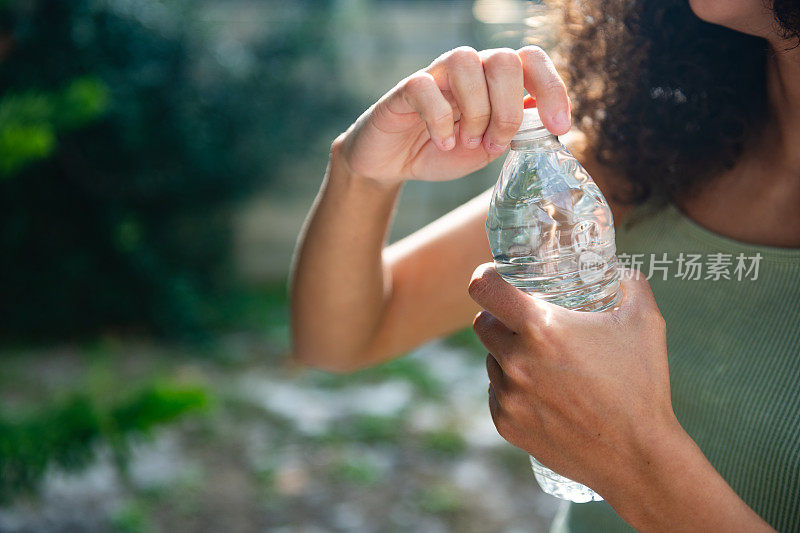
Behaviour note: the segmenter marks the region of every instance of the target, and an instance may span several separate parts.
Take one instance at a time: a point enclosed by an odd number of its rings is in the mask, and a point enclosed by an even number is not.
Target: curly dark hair
[[[565,26],[561,46],[561,56],[566,59],[562,71],[572,92],[575,118],[588,138],[596,159],[624,178],[624,183],[613,192],[617,200],[639,203],[649,200],[675,200],[692,193],[735,164],[747,142],[761,134],[768,119],[766,68],[770,48],[766,40],[702,21],[691,10],[687,0],[614,0],[600,1],[572,0],[563,4]],[[800,4],[794,0],[773,0],[771,6],[783,37],[800,40]]]

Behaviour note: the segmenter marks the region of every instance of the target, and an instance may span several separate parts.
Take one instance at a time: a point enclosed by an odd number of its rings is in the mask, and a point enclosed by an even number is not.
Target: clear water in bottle
[[[570,309],[582,311],[602,311],[616,306],[621,298],[613,222],[610,209],[599,189],[585,170],[560,141],[543,127],[536,109],[525,109],[522,126],[514,138],[492,197],[486,225],[488,236],[497,270],[505,280],[523,291]],[[536,479],[546,493],[579,503],[602,500],[592,489],[553,472],[530,457]]]

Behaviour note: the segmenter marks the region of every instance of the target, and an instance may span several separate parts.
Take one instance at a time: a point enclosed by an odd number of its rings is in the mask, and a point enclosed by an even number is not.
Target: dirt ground
[[[0,532],[209,532],[320,532],[324,531],[545,532],[558,504],[538,489],[525,454],[497,436],[488,413],[483,352],[466,333],[447,341],[437,341],[387,365],[346,377],[295,368],[286,363],[281,340],[265,350],[263,339],[235,335],[222,341],[213,356],[182,353],[155,345],[122,343],[102,359],[104,371],[123,381],[150,374],[190,376],[208,386],[216,400],[209,412],[188,417],[135,441],[127,472],[117,468],[107,447],[100,445],[91,467],[79,472],[49,471],[37,497],[25,497],[0,510]],[[39,391],[54,391],[95,371],[97,357],[75,348],[6,356],[9,379],[18,383],[38,383]],[[7,401],[13,401],[12,387],[3,387]]]

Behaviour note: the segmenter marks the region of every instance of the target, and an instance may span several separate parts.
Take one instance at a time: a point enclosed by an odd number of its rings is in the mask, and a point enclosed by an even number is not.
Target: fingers
[[[491,119],[484,135],[484,146],[487,152],[492,155],[497,155],[505,151],[512,138],[518,132],[523,116],[523,108],[522,103],[524,96],[522,63],[520,57],[513,49],[499,49],[497,50],[487,50],[481,53],[491,109]]]
[[[491,352],[499,356],[503,355],[509,352],[515,334],[490,313],[485,310],[477,314],[473,322],[473,329],[483,345]]]
[[[565,84],[557,72],[553,63],[547,54],[539,46],[527,46],[520,49],[518,53],[522,63],[525,88],[536,97],[537,104],[543,123],[548,130],[557,135],[565,134],[569,130],[571,122],[570,113],[570,103]]]
[[[475,50],[469,47],[460,47],[447,54],[438,62],[432,66],[434,72],[443,71],[441,75],[446,76],[447,86],[453,95],[460,111],[459,128],[459,136],[461,141],[467,148],[474,149],[480,145],[491,115],[491,108],[487,83],[481,58]]]
[[[509,49],[495,49],[478,52],[468,47],[460,47],[441,56],[427,68],[408,77],[400,85],[394,102],[388,108],[398,114],[416,112],[425,123],[433,143],[441,150],[449,151],[459,142],[470,150],[482,146],[489,155],[495,156],[504,152],[522,122],[524,88],[535,96],[544,125],[553,133],[559,135],[568,132],[571,123],[569,98],[564,84],[547,54],[540,47],[528,46],[516,51]],[[457,121],[459,139],[455,139],[455,121]]]
[[[430,73],[420,71],[405,79],[398,94],[408,106],[420,116],[425,123],[431,138],[439,149],[448,151],[455,147],[454,124],[453,108],[443,95],[434,78]]]
[[[487,373],[489,377],[490,383],[495,390],[498,388],[502,387],[504,379],[502,368],[496,358],[491,353],[487,354],[486,363]]]
[[[565,312],[566,310],[539,300],[528,295],[504,281],[490,262],[479,266],[475,271],[469,285],[469,293],[473,300],[493,315],[508,328],[514,332],[524,332],[535,334],[537,329],[547,325],[551,319],[553,315]]]
[[[488,391],[490,415],[499,435],[511,444],[516,446],[518,441],[518,431],[509,412],[500,401],[498,396],[503,394],[491,384]]]
[[[462,143],[469,148],[476,148],[482,144],[489,155],[498,155],[504,151],[519,128],[522,120],[522,101],[524,94],[522,63],[516,51],[509,49],[495,49],[478,52],[468,47],[460,47],[438,58],[426,71],[433,76],[441,90],[454,95],[461,117],[459,121],[459,136]]]
[[[496,396],[496,394],[493,385],[490,384],[488,391],[490,413],[494,424],[497,428],[501,408]]]

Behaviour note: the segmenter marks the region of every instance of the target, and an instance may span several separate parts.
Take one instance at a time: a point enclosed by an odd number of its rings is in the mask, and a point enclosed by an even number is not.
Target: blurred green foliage
[[[357,485],[372,485],[376,483],[380,480],[381,474],[374,464],[362,458],[355,457],[340,460],[334,463],[331,468],[331,474],[338,480]]]
[[[119,533],[144,533],[155,530],[150,523],[147,513],[147,509],[137,502],[128,502],[113,514],[110,521],[112,531]]]
[[[439,514],[454,513],[463,509],[465,504],[464,496],[456,486],[444,483],[441,483],[430,486],[424,488],[420,497],[420,508],[428,513]]]
[[[65,131],[83,126],[103,113],[107,109],[109,101],[108,89],[102,81],[91,77],[82,77],[74,80],[62,91],[55,93],[39,93],[30,91],[19,94],[7,94],[0,99],[0,178],[12,175],[31,162],[45,158],[51,154],[56,145],[56,135],[58,131]]]
[[[174,334],[196,333],[227,318],[225,306],[231,297],[231,215],[237,201],[274,182],[281,168],[301,155],[315,135],[331,135],[325,125],[344,123],[355,111],[337,82],[337,60],[330,46],[324,46],[330,12],[329,1],[292,2],[292,9],[305,13],[253,36],[220,38],[219,22],[197,15],[209,6],[220,8],[226,4],[185,0],[10,0],[0,3],[0,302],[0,335],[5,337],[45,339],[82,336],[109,329]]]
[[[461,349],[471,353],[476,357],[485,357],[486,353],[487,353],[485,347],[483,346],[471,327],[467,327],[445,338],[444,341],[450,346]]]
[[[72,470],[83,467],[94,457],[96,445],[102,441],[111,445],[118,460],[123,464],[128,453],[127,440],[131,436],[145,434],[157,425],[172,421],[180,415],[207,407],[211,398],[203,387],[156,383],[152,383],[113,401],[102,400],[83,393],[77,393],[66,399],[43,408],[36,413],[25,416],[0,414],[0,502],[4,502],[21,493],[34,491],[49,465]]]
[[[463,453],[467,448],[467,443],[463,436],[456,430],[446,428],[427,433],[423,436],[422,443],[427,449],[437,452],[445,456],[457,456]]]

